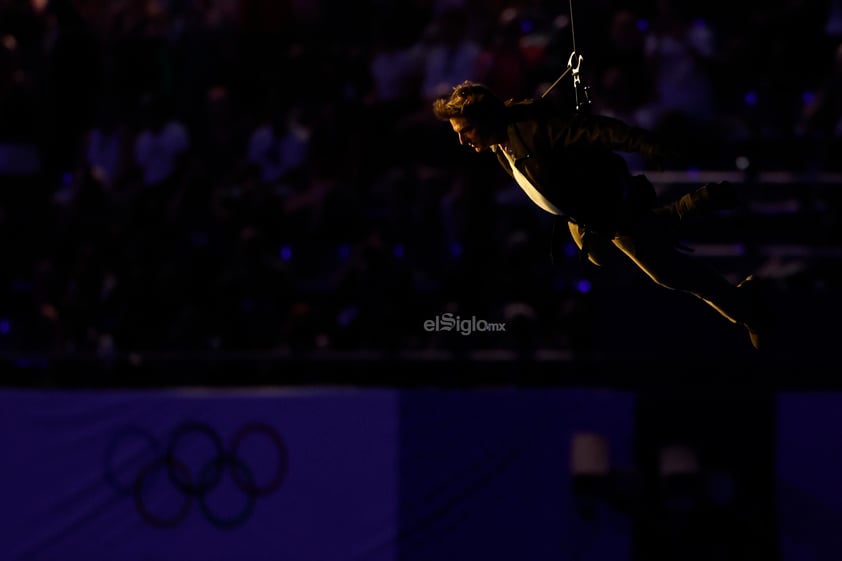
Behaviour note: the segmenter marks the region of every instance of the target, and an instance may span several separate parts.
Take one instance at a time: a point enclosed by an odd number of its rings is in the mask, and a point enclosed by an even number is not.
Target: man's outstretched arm
[[[658,135],[646,129],[631,125],[619,119],[603,115],[582,115],[573,116],[565,140],[565,145],[572,146],[582,143],[591,144],[599,144],[609,149],[623,152],[638,153],[655,166],[661,168],[666,160],[670,159],[670,153]]]

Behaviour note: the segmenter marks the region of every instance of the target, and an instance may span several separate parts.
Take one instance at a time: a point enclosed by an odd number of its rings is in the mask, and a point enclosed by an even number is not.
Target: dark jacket
[[[633,177],[626,162],[616,151],[641,153],[647,159],[656,158],[660,148],[654,134],[611,117],[559,110],[550,103],[537,99],[507,103],[509,112],[508,145],[518,168],[546,198],[550,201],[570,220],[583,225],[590,231],[610,235],[619,231],[642,209],[651,208],[656,198],[650,182],[643,176]],[[506,172],[512,175],[506,156],[498,151],[497,157]]]

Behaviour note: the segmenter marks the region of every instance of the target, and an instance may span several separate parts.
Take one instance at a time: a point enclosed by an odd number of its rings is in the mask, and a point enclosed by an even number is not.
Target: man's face
[[[457,133],[460,144],[473,148],[477,153],[490,149],[492,145],[497,143],[490,134],[485,133],[472,122],[464,117],[450,118],[450,123],[453,130]]]

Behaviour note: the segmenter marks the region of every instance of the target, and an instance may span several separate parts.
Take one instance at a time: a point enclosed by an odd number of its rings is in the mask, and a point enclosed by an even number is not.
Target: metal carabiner
[[[573,79],[574,85],[578,86],[581,82],[580,73],[580,69],[583,58],[583,56],[578,54],[574,51],[570,55],[567,64],[568,70],[572,72]],[[574,68],[573,64],[574,57],[577,57],[577,62]]]
[[[573,78],[574,89],[577,93],[581,83],[581,79],[579,73],[580,67],[583,59],[582,55],[578,55],[574,50],[570,56],[567,63],[567,67],[563,73],[552,83],[542,95],[544,98],[567,74],[572,72]],[[573,59],[578,56],[576,67],[573,66]],[[577,94],[577,108],[578,106],[578,92]]]
[[[589,107],[591,102],[589,92],[590,88],[587,86],[582,86],[581,82],[580,69],[583,58],[582,56],[573,51],[568,60],[567,67],[567,71],[572,72],[576,109],[578,113]],[[576,58],[576,67],[573,66],[574,58]],[[582,98],[580,100],[580,93]]]

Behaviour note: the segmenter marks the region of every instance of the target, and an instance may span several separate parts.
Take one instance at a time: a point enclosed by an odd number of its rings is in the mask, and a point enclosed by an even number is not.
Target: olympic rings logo
[[[133,426],[126,427],[116,433],[105,450],[105,478],[119,494],[132,497],[137,511],[146,523],[161,528],[175,528],[186,518],[195,502],[206,519],[215,526],[222,528],[234,528],[245,522],[253,513],[257,499],[275,492],[283,483],[288,473],[288,453],[284,439],[271,425],[259,422],[246,423],[233,433],[227,447],[218,431],[204,422],[188,421],[177,426],[163,444],[146,430]],[[246,441],[253,452],[256,447],[260,451],[259,462],[246,462]],[[256,468],[272,467],[259,475]],[[266,459],[267,445],[273,458]]]

